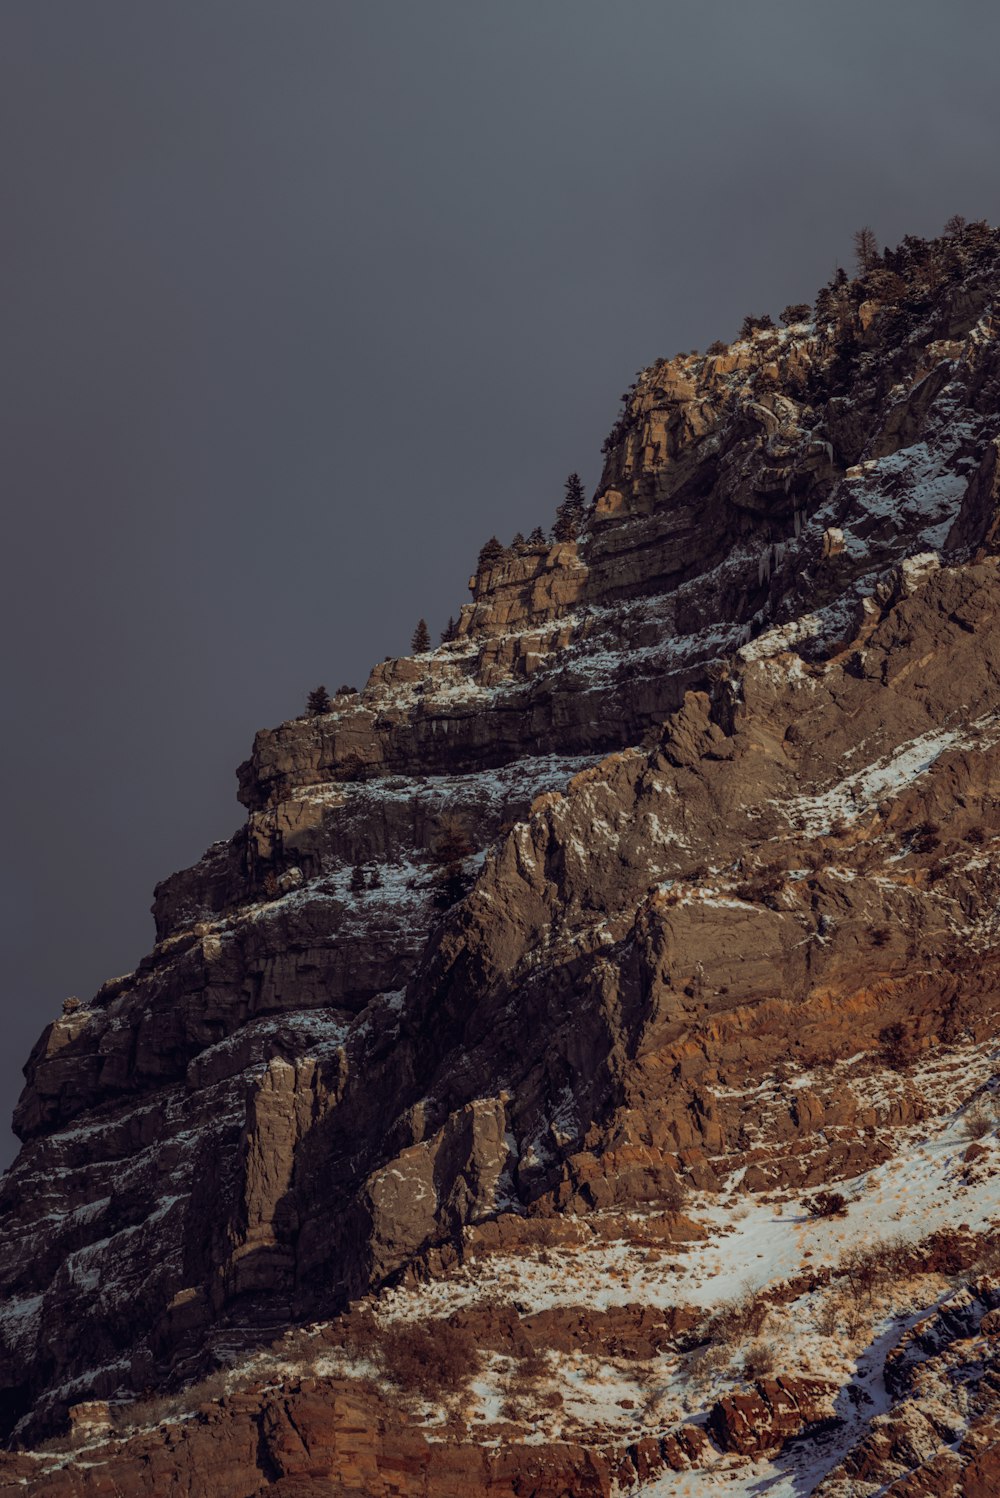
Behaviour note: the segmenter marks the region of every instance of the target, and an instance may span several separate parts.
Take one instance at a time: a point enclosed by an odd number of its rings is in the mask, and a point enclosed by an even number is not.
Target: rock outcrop
[[[577,542],[512,547],[475,577],[454,639],[430,652],[376,666],[364,690],[258,736],[238,778],[246,819],[238,834],[156,888],[156,945],[137,969],[51,1022],[30,1056],[15,1123],[25,1146],[0,1187],[0,1361],[7,1437],[17,1447],[64,1427],[70,1408],[129,1405],[217,1369],[258,1371],[189,1421],[114,1434],[86,1426],[87,1464],[25,1451],[6,1458],[10,1488],[61,1496],[131,1490],[141,1469],[159,1492],[610,1493],[662,1470],[761,1458],[817,1424],[859,1437],[826,1492],[853,1495],[879,1440],[841,1408],[829,1368],[777,1368],[669,1420],[626,1393],[612,1422],[567,1412],[558,1439],[494,1442],[503,1420],[453,1408],[440,1430],[411,1407],[405,1421],[368,1360],[269,1379],[259,1361],[288,1326],[339,1327],[352,1306],[415,1296],[409,1319],[454,1315],[494,1360],[609,1357],[634,1363],[694,1357],[711,1306],[685,1286],[684,1260],[709,1264],[734,1199],[798,1201],[846,1181],[856,1193],[968,1106],[948,1057],[987,1100],[1000,997],[995,846],[1000,834],[1000,601],[996,459],[1000,434],[1000,234],[974,226],[932,251],[946,268],[926,292],[920,260],[889,303],[874,284],[849,287],[836,321],[761,332],[719,354],[663,360],[640,376],[613,431],[588,528]],[[986,1201],[994,1155],[948,1162],[947,1213],[926,1227],[987,1231],[988,1212],[963,1217],[954,1191]],[[657,1301],[573,1290],[549,1270],[572,1259],[632,1285],[638,1263],[658,1266]],[[825,1237],[826,1269],[797,1257],[773,1272],[773,1308],[828,1292],[838,1273]],[[965,1466],[993,1470],[985,1397]],[[935,1274],[931,1253],[914,1253],[907,1274]],[[525,1434],[515,1390],[507,1425]],[[912,1365],[899,1350],[885,1382]]]

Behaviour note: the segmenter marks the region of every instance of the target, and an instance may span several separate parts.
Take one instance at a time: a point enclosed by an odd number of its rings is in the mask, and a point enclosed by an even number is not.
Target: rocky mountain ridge
[[[0,1328],[7,1432],[15,1446],[58,1430],[70,1407],[111,1399],[120,1409],[220,1368],[233,1387],[193,1420],[109,1438],[100,1415],[80,1454],[8,1456],[10,1490],[72,1495],[126,1489],[152,1464],[164,1491],[406,1493],[706,1492],[805,1427],[818,1427],[815,1488],[786,1456],[791,1492],[883,1492],[907,1439],[928,1471],[996,1473],[992,1261],[1000,1151],[995,1128],[997,747],[1000,743],[996,474],[1000,423],[1000,234],[973,224],[833,290],[831,316],[651,366],[628,392],[584,535],[576,542],[512,548],[474,578],[453,640],[426,654],[376,665],[364,690],[258,736],[239,778],[245,826],[155,892],[156,946],[139,967],[48,1026],[29,1060],[15,1123],[25,1146],[0,1188]],[[935,1379],[966,1391],[946,1415],[882,1368],[909,1320],[957,1291],[943,1276],[974,1272],[979,1320]],[[488,1355],[462,1389],[427,1398],[384,1371],[401,1326],[472,1331]],[[739,1383],[735,1348],[696,1373],[698,1349],[730,1346],[711,1325],[720,1301],[747,1299],[726,1257],[726,1237],[760,1243],[767,1275],[751,1296],[780,1345]],[[804,1309],[819,1321],[843,1289],[840,1259],[877,1222],[888,1240],[902,1220],[893,1281],[871,1286],[869,1322],[834,1328],[804,1354],[789,1329]],[[443,910],[434,849],[457,827],[469,846],[464,897]],[[897,1167],[918,1206],[870,1209]],[[289,1326],[310,1326],[311,1345],[291,1357],[279,1341]],[[952,1430],[947,1461],[910,1427]],[[531,1415],[511,1380],[531,1355]],[[379,869],[376,888],[351,888],[356,865]]]

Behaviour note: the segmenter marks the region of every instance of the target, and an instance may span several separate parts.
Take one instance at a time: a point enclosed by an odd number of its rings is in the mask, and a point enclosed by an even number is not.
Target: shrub
[[[786,326],[790,326],[811,321],[812,317],[812,307],[809,303],[788,304],[780,314],[780,320]]]
[[[202,1404],[223,1398],[227,1391],[227,1374],[222,1370],[218,1370],[175,1392],[156,1395],[112,1408],[114,1426],[119,1432],[151,1426],[197,1409]]]
[[[879,1240],[867,1246],[856,1246],[847,1250],[840,1260],[840,1271],[845,1277],[855,1301],[863,1295],[870,1303],[876,1290],[893,1284],[904,1273],[911,1246],[904,1238],[898,1236],[891,1239]]]
[[[741,341],[752,339],[758,331],[773,329],[775,325],[770,315],[765,313],[759,316],[749,315],[745,316],[741,325],[739,337]]]
[[[474,1335],[469,1329],[456,1327],[444,1320],[436,1320],[423,1325],[413,1323],[387,1326],[382,1329],[377,1355],[386,1375],[402,1390],[419,1394],[429,1400],[457,1392],[482,1369],[482,1355]]]
[[[987,840],[987,836],[985,831],[982,826],[973,826],[968,829],[964,836],[965,841],[975,846],[982,846]]]
[[[728,353],[728,346],[723,340],[715,339],[708,347],[706,351],[707,355],[712,356],[722,355]]]
[[[872,945],[879,948],[885,947],[889,942],[891,938],[891,933],[889,928],[883,926],[869,928],[869,935]]]
[[[721,1302],[708,1323],[707,1332],[713,1342],[725,1345],[734,1345],[759,1335],[767,1318],[768,1304],[753,1290],[747,1289],[740,1296]]]
[[[819,1335],[826,1337],[833,1337],[839,1335],[843,1318],[843,1303],[838,1297],[828,1296],[819,1306],[814,1316],[814,1326]]]
[[[774,1370],[777,1359],[777,1345],[772,1339],[757,1339],[747,1350],[742,1361],[742,1375],[744,1379],[751,1380],[767,1376]]]
[[[709,1382],[717,1373],[726,1368],[730,1360],[730,1354],[725,1347],[715,1344],[707,1344],[693,1350],[687,1358],[686,1373],[693,1382],[700,1385]]]
[[[547,1358],[544,1353],[537,1349],[532,1349],[518,1360],[517,1376],[520,1382],[525,1383],[535,1382],[547,1376],[549,1370]]]
[[[999,1107],[997,1098],[991,1095],[981,1095],[967,1106],[963,1120],[963,1128],[967,1137],[973,1140],[980,1140],[997,1127]]]
[[[842,1324],[849,1337],[853,1338],[870,1326],[871,1320],[870,1315],[866,1315],[859,1301],[851,1299],[844,1304]]]
[[[840,1215],[846,1211],[847,1203],[846,1197],[840,1192],[828,1190],[821,1190],[814,1195],[806,1205],[808,1215],[815,1218],[824,1218]]]

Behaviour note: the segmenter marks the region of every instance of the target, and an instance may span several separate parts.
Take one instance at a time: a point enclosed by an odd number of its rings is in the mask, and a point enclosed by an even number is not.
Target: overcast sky
[[[617,0],[0,0],[0,446],[5,502],[3,757],[5,813],[2,1113],[10,1113],[29,1046],[68,993],[86,996],[150,947],[152,885],[240,824],[233,772],[257,729],[296,714],[313,684],[362,683],[373,660],[404,651],[420,614],[436,632],[461,603],[482,540],[549,523],[570,469],[597,483],[600,445],[632,374],[652,359],[735,336],[741,317],[809,298],[850,255],[851,231],[869,222],[882,240],[937,232],[952,212],[998,221],[996,65],[1000,10],[988,3]]]

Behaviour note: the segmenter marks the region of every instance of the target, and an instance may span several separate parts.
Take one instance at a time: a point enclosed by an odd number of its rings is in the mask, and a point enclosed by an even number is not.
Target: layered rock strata
[[[718,1230],[711,1201],[874,1180],[912,1129],[948,1114],[903,1077],[959,1046],[981,1067],[997,1029],[997,891],[992,849],[1000,831],[1000,586],[996,558],[1000,375],[998,243],[969,231],[950,277],[913,314],[866,299],[847,389],[835,329],[808,323],[734,344],[723,354],[662,361],[640,375],[611,437],[599,493],[580,542],[514,549],[476,576],[454,640],[424,655],[385,663],[329,713],[260,733],[239,776],[245,826],[155,892],[156,946],[138,968],[48,1026],[29,1060],[15,1123],[25,1146],[0,1188],[0,1331],[7,1431],[15,1443],[57,1428],[71,1406],[108,1397],[119,1403],[256,1355],[292,1323],[325,1324],[373,1293],[447,1287],[466,1266],[595,1250],[607,1266],[620,1242],[664,1258],[676,1315],[652,1343],[628,1315],[616,1335],[679,1356],[695,1333],[677,1262]],[[404,1457],[384,1451],[383,1392],[338,1390],[309,1477],[384,1491],[448,1493],[448,1443],[420,1427]],[[258,1390],[205,1414],[214,1442],[231,1440],[242,1493],[281,1487],[307,1472],[282,1456],[284,1420],[301,1433],[317,1395],[305,1384],[270,1401]],[[586,1427],[551,1464],[552,1492],[607,1492],[610,1481],[645,1481],[630,1445],[689,1428],[653,1418],[623,1441]],[[467,1433],[453,1440],[466,1492],[549,1491],[531,1453],[494,1458]],[[166,1462],[179,1492],[206,1463],[195,1424],[164,1455],[161,1436],[131,1437],[100,1463]],[[463,861],[467,892],[447,909],[434,852],[458,832],[475,851]],[[101,1492],[62,1466],[43,1476],[51,1494]],[[780,1425],[783,1382],[756,1394]],[[25,1456],[10,1481],[44,1482]]]

